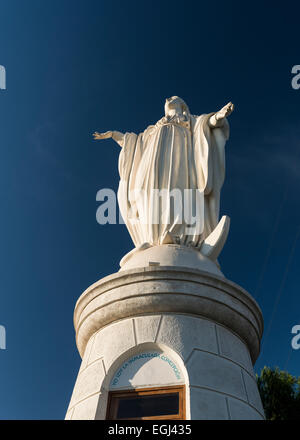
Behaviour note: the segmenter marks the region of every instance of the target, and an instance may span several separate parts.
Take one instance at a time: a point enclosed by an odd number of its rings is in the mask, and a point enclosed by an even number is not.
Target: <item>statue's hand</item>
[[[97,132],[93,133],[94,139],[96,140],[107,139],[112,137],[113,133],[112,131],[108,131],[104,133],[99,133]]]
[[[234,105],[230,102],[227,104],[220,110],[215,114],[215,117],[217,121],[223,119],[228,116],[232,113],[234,109]]]

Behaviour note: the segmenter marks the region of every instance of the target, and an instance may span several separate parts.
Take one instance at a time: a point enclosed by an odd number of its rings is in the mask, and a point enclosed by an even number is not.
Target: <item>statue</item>
[[[113,138],[122,148],[119,158],[119,166],[120,182],[118,192],[118,200],[121,213],[128,230],[137,249],[166,244],[176,244],[193,247],[212,260],[216,260],[226,240],[229,228],[229,218],[225,216],[219,221],[220,192],[225,176],[225,159],[224,148],[229,135],[229,126],[226,118],[232,113],[234,105],[230,102],[217,112],[196,116],[191,114],[187,105],[180,97],[173,96],[165,101],[165,116],[154,125],[150,125],[145,131],[139,134],[110,131],[103,133],[94,132],[94,139]],[[191,230],[186,219],[182,220],[183,205],[175,202],[174,191],[180,191],[182,195],[186,190],[195,191],[202,195],[201,221],[202,226],[201,230]],[[165,191],[166,198],[153,197],[158,191]]]

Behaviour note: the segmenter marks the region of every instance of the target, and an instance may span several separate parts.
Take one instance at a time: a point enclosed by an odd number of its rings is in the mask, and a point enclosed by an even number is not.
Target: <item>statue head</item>
[[[184,100],[177,96],[173,96],[171,97],[166,99],[165,104],[165,115],[172,115],[176,114],[180,115],[182,114],[188,116],[190,113],[189,109],[187,105],[184,101]]]

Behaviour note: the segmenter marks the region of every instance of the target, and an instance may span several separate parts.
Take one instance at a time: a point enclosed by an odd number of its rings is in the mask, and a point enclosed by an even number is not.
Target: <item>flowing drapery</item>
[[[118,193],[118,200],[121,213],[136,248],[146,242],[155,245],[161,244],[168,232],[176,243],[199,246],[217,225],[219,216],[220,191],[225,177],[225,160],[224,147],[229,135],[229,127],[225,118],[222,128],[210,128],[209,121],[212,114],[197,116],[190,115],[186,118],[177,118],[170,120],[165,117],[138,135],[131,133],[125,133],[122,148],[119,159],[119,167],[120,181]],[[202,232],[191,233],[187,226],[183,212],[184,190],[198,190],[204,197],[203,209],[200,214],[203,226]],[[182,205],[175,202],[176,191],[181,191],[182,197]],[[165,197],[156,197],[157,193],[153,190],[165,190]]]

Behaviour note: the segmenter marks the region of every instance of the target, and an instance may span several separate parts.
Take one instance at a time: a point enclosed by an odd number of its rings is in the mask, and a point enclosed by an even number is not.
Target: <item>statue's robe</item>
[[[219,213],[220,192],[225,176],[225,156],[224,147],[229,135],[229,128],[226,118],[221,128],[211,128],[208,123],[212,113],[207,115],[163,118],[140,134],[128,133],[124,135],[123,147],[120,154],[119,163],[120,182],[118,193],[118,200],[121,213],[129,232],[136,247],[146,243],[153,245],[160,245],[168,232],[176,243],[199,247],[203,241],[214,229],[218,223]],[[204,209],[202,222],[204,227],[202,231],[187,235],[187,226],[182,212],[182,223],[178,222],[178,212],[170,198],[151,198],[154,189],[159,190],[165,189],[169,195],[173,189],[181,189],[183,202],[183,189],[199,190],[204,196]]]

